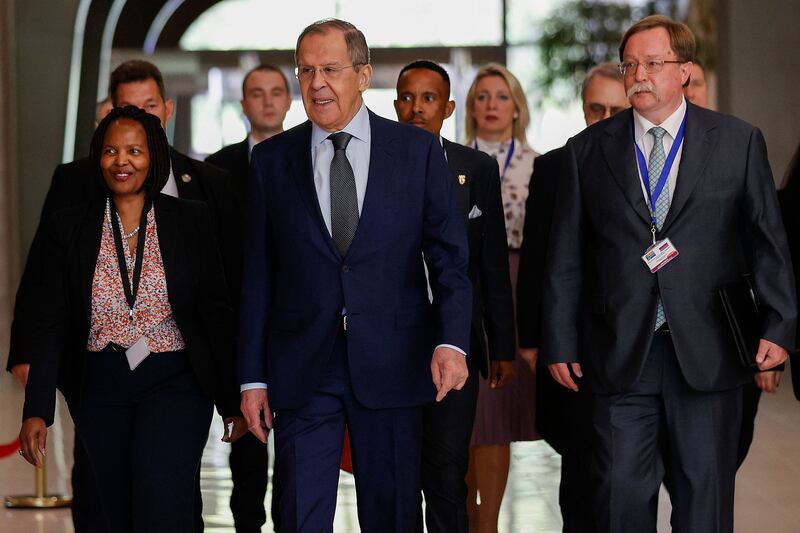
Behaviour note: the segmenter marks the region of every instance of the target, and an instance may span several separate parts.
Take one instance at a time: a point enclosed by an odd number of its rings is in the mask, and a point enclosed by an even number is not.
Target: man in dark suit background
[[[584,384],[593,394],[593,420],[597,441],[593,469],[598,482],[595,515],[600,531],[655,532],[658,489],[665,474],[659,456],[664,452],[671,486],[672,524],[674,531],[732,532],[737,447],[741,418],[741,386],[753,377],[739,362],[715,291],[751,271],[760,300],[763,325],[756,361],[762,370],[782,363],[795,341],[796,305],[792,269],[763,137],[757,129],[737,119],[685,103],[681,87],[688,82],[695,49],[694,38],[687,26],[657,15],[635,23],[624,35],[619,51],[626,90],[633,108],[586,129],[567,143],[563,178],[559,184],[546,276],[542,353],[556,381],[577,391],[573,376],[585,375]],[[668,261],[644,263],[643,257],[661,256]]]
[[[171,173],[167,184],[161,192],[174,196],[203,201],[209,205],[215,221],[215,228],[223,257],[223,264],[229,285],[239,286],[241,266],[240,212],[229,175],[220,169],[190,158],[171,148]],[[163,77],[156,66],[146,61],[132,60],[119,65],[110,75],[109,96],[114,106],[135,105],[158,117],[164,129],[173,112],[173,101],[166,98]],[[37,255],[42,253],[41,237],[37,229],[19,286],[15,303],[7,368],[25,384],[30,366],[31,348],[24,345],[23,339],[35,338],[36,323],[28,318],[39,304],[31,296],[29,265],[37,264]],[[87,203],[105,194],[88,157],[57,166],[41,212],[41,221],[61,209]],[[92,503],[96,499],[93,476],[80,442],[76,438],[73,477],[73,519],[77,533],[88,531],[104,531],[104,525]],[[197,530],[202,531],[202,507],[198,488]],[[238,301],[238,291],[231,291],[231,297]],[[227,423],[237,423],[235,419],[227,419]]]
[[[297,74],[308,122],[261,143],[253,150],[248,195],[248,231],[240,323],[240,378],[242,385],[242,409],[252,432],[266,442],[265,429],[275,424],[276,463],[281,485],[282,531],[332,531],[345,421],[349,430],[361,530],[404,533],[414,528],[419,487],[422,405],[463,386],[468,374],[465,358],[471,319],[471,289],[467,273],[468,254],[466,233],[441,146],[429,133],[370,114],[362,99],[372,74],[365,37],[354,25],[334,18],[309,25],[300,35],[296,51]],[[429,300],[424,266],[428,269],[433,301]]]
[[[508,258],[498,165],[492,158],[481,152],[451,142],[441,137],[442,122],[451,115],[456,103],[450,99],[450,77],[441,66],[430,61],[420,60],[404,66],[397,80],[397,98],[394,103],[399,121],[428,131],[440,139],[458,195],[461,216],[467,218],[469,255],[469,276],[473,289],[473,306],[468,363],[469,376],[462,390],[449,393],[443,401],[426,405],[424,410],[421,482],[425,500],[425,522],[429,532],[467,532],[469,528],[467,512],[467,487],[465,481],[469,460],[469,446],[478,395],[478,372],[491,381],[491,387],[501,388],[512,377],[515,348],[511,286],[508,271]],[[420,506],[418,532],[423,530]]]
[[[772,369],[755,372],[753,382],[745,384],[742,391],[742,427],[740,437],[737,460],[737,464],[741,466],[746,458],[752,443],[754,435],[755,420],[757,415],[761,392],[775,393],[781,381],[785,365],[780,365]],[[701,107],[715,109],[709,105],[708,85],[706,81],[705,66],[698,60],[694,60],[692,67],[689,84],[683,88],[686,100]],[[790,253],[792,249],[788,226],[785,221]]]
[[[242,83],[242,110],[250,125],[250,129],[246,138],[242,141],[225,147],[206,158],[206,162],[213,164],[228,171],[234,180],[236,190],[242,206],[246,205],[247,179],[249,169],[250,153],[255,145],[283,131],[283,122],[292,102],[288,80],[278,67],[267,64],[261,64],[247,72]]]
[[[291,98],[288,81],[279,68],[263,63],[247,72],[242,82],[242,109],[250,125],[248,136],[243,141],[225,147],[206,158],[207,162],[228,171],[233,179],[241,207],[246,205],[247,183],[251,151],[255,145],[283,131],[283,122],[291,104]],[[264,503],[269,475],[268,446],[257,439],[251,432],[232,443],[229,459],[233,483],[230,504],[237,533],[258,533],[266,520]],[[273,472],[273,496],[272,515],[275,531],[279,531],[280,516],[276,509],[279,489]]]
[[[595,531],[595,521],[591,513],[591,499],[592,491],[589,467],[592,451],[591,404],[589,392],[582,388],[576,393],[557,384],[546,368],[538,368],[536,375],[536,430],[562,456],[559,498],[564,533],[590,533]],[[562,173],[565,151],[562,146],[536,158],[526,208],[526,217],[517,288],[517,319],[520,351],[529,351],[531,355],[525,360],[537,360],[541,337],[542,316],[548,311],[542,306],[542,292],[549,237],[555,206],[555,192]],[[585,122],[590,126],[629,107],[619,67],[614,63],[605,63],[589,69],[582,85],[581,96]]]

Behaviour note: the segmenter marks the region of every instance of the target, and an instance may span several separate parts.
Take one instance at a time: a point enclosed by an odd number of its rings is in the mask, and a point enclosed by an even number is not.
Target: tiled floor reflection
[[[509,480],[499,522],[499,531],[555,533],[561,531],[561,522],[557,504],[560,457],[543,441],[527,443],[515,443],[512,447],[512,475]],[[227,467],[227,449],[213,430],[221,427],[221,421],[215,420],[218,425],[212,425],[212,434],[206,447],[201,472],[201,489],[203,496],[206,531],[216,533],[234,533],[233,520],[228,503],[231,485],[230,476]],[[341,472],[334,529],[338,533],[355,533],[359,531],[357,519],[354,480],[350,474]],[[262,531],[272,531],[272,523],[270,518]],[[271,501],[271,492],[267,493],[267,502]]]
[[[800,404],[793,398],[788,372],[778,394],[763,396],[756,427],[755,440],[749,456],[738,475],[736,501],[736,533],[768,532],[773,533],[795,533],[800,531],[800,514],[797,503],[800,499]],[[559,532],[561,525],[557,502],[560,458],[543,442],[516,444],[512,446],[512,469],[500,518],[499,531],[505,533]],[[215,419],[203,459],[201,476],[206,530],[210,533],[234,533],[233,522],[228,503],[231,487],[226,445],[220,442],[222,427],[220,419]],[[73,533],[68,510],[28,511],[1,509],[0,514],[0,533]],[[68,418],[61,409],[64,429],[51,432],[48,450],[53,466],[49,476],[52,490],[62,492],[69,486],[67,474],[70,466],[71,434]],[[0,458],[0,495],[25,493],[32,490],[33,471],[17,457]],[[353,477],[343,473],[340,480],[335,528],[336,533],[358,532]],[[18,414],[0,421],[3,443],[18,431]],[[659,533],[669,532],[669,503],[662,493],[660,504]],[[0,375],[0,406],[19,401],[8,396],[13,386]],[[271,521],[262,530],[272,532]]]

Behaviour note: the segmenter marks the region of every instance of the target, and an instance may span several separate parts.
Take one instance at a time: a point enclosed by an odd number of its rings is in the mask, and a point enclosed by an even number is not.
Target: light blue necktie
[[[653,127],[647,132],[654,137],[654,145],[649,157],[648,169],[650,194],[653,195],[664,167],[666,158],[663,143],[663,137],[667,133],[665,129],[660,127]],[[657,228],[661,229],[670,207],[670,201],[669,188],[666,183],[656,202],[655,216]],[[658,295],[656,313],[655,330],[661,327],[666,321],[663,305],[661,298]]]

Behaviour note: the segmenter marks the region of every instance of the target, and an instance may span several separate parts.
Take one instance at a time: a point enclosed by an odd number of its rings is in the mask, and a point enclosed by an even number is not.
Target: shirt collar
[[[363,142],[369,142],[370,134],[369,114],[366,105],[362,102],[360,109],[347,125],[341,130],[351,135],[355,138]],[[312,150],[326,140],[332,133],[324,130],[316,124],[312,122],[312,136],[311,140]]]
[[[686,111],[687,107],[685,98],[682,97],[680,106],[666,119],[659,125],[666,130],[673,140],[677,137],[678,131]],[[640,114],[635,110],[633,110],[635,139],[638,143],[650,129],[656,126]]]

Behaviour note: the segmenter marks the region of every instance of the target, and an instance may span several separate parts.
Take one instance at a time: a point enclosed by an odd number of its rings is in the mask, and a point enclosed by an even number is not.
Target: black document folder
[[[757,366],[755,360],[761,335],[761,326],[758,297],[749,275],[745,275],[735,282],[726,285],[717,290],[738,356],[743,366],[750,368]]]

